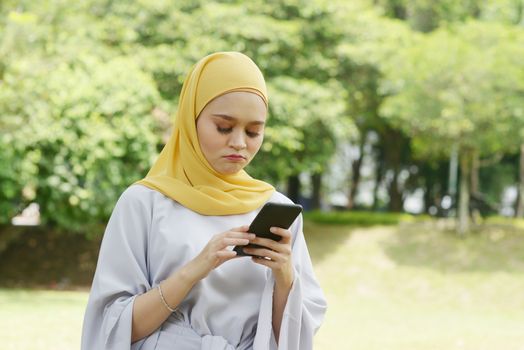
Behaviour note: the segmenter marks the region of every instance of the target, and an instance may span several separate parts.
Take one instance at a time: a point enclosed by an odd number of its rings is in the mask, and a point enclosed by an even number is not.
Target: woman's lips
[[[246,158],[240,155],[236,155],[232,154],[234,155],[228,155],[223,157],[231,161],[238,162],[244,161],[245,159]]]

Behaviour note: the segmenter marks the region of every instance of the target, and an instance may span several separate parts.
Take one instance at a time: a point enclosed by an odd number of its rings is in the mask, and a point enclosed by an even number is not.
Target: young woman
[[[266,202],[292,203],[289,199],[268,184],[250,177],[243,169],[253,158],[261,147],[268,110],[268,98],[263,75],[251,59],[239,52],[219,52],[203,58],[192,68],[183,85],[172,135],[147,176],[125,190],[117,202],[105,232],[83,324],[82,350],[121,349],[179,349],[190,350],[275,349],[304,350],[312,348],[314,334],[321,324],[326,308],[324,296],[315,278],[302,230],[302,216],[298,218],[289,229],[272,228],[272,232],[283,237],[278,242],[258,237],[247,231],[249,224]],[[263,247],[245,251],[266,258],[238,257],[232,246],[254,243]]]

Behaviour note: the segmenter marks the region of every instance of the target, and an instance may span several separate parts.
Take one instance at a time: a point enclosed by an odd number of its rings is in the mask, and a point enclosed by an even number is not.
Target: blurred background
[[[0,335],[4,349],[78,349],[83,314],[104,227],[122,190],[145,175],[169,136],[181,86],[190,67],[203,56],[216,51],[240,51],[251,57],[265,74],[270,96],[270,112],[263,148],[247,170],[253,176],[270,182],[305,208],[305,232],[315,269],[331,306],[316,339],[316,349],[524,349],[524,103],[524,0],[330,0],[246,1],[58,0],[26,1],[0,0]]]

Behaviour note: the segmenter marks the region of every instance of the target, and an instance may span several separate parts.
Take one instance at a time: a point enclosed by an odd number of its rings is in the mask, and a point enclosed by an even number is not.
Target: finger
[[[250,239],[250,240],[255,238],[256,236],[255,234],[246,232],[238,232],[228,231],[223,234],[224,239],[225,238],[237,238]]]
[[[250,240],[246,238],[235,238],[223,237],[220,243],[220,249],[222,249],[228,246],[242,245],[246,245],[250,243]]]
[[[247,232],[249,228],[249,225],[241,225],[243,226],[236,227],[229,230],[229,231],[238,232]]]
[[[251,240],[251,243],[259,245],[269,249],[278,251],[281,248],[278,246],[282,245],[282,244],[271,239],[259,237],[255,237],[255,238]]]
[[[251,243],[259,245],[285,255],[290,255],[291,253],[291,247],[290,242],[282,242],[282,240],[278,242],[270,239],[258,237],[252,240],[251,239]]]
[[[268,249],[260,248],[244,248],[244,252],[253,255],[260,257],[263,257],[271,259],[273,261],[281,261],[284,259],[278,253]]]
[[[289,230],[277,227],[271,227],[270,230],[270,232],[276,235],[278,235],[282,237],[281,242],[290,242],[292,236],[290,231]]]
[[[266,259],[262,257],[257,257],[253,256],[252,259],[252,261],[256,263],[267,267],[273,269],[277,267],[278,265],[278,263],[271,260]]]
[[[223,260],[228,260],[234,258],[237,254],[237,252],[236,251],[226,250],[221,250],[215,253],[218,259]]]

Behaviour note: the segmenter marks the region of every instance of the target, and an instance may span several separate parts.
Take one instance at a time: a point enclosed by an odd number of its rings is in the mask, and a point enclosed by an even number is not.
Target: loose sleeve
[[[272,327],[272,312],[274,279],[270,270],[268,268],[268,277],[262,297],[257,329],[254,344],[254,350],[307,350],[313,348],[313,337],[323,320],[327,307],[326,301],[322,291],[315,277],[302,229],[303,225],[302,215],[290,229],[294,234],[292,253],[295,272],[292,288],[289,293],[282,320],[278,345],[275,339]]]
[[[105,231],[101,246],[97,265],[84,318],[81,345],[81,350],[92,350],[96,349],[119,350],[140,349],[143,341],[136,342],[131,347],[132,308],[135,297],[150,289],[147,259],[148,234],[151,223],[152,209],[152,200],[151,193],[139,186],[132,186],[123,193],[116,204]]]

